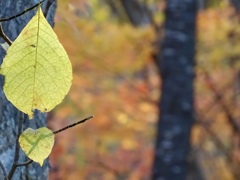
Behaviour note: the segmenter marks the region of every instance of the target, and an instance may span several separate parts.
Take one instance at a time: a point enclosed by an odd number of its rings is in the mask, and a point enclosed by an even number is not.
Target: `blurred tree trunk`
[[[150,20],[146,5],[143,3],[141,3],[137,0],[121,0],[122,6],[123,6],[130,21],[134,26],[139,26],[148,24],[151,22],[151,18]]]
[[[231,0],[231,3],[235,9],[237,14],[238,14],[238,18],[240,19],[240,0]]]
[[[0,80],[0,159],[6,168],[7,172],[9,172],[13,162],[15,147],[16,135],[18,118],[18,111],[6,98],[4,94],[3,89],[4,78],[1,75]],[[48,175],[49,166],[48,161],[45,161],[44,166],[40,168],[39,164],[33,163],[27,166],[17,168],[13,177],[14,180],[24,180],[28,179],[35,180],[42,180],[47,179]],[[4,18],[13,16],[38,3],[38,0],[31,0],[33,1],[25,0],[0,0],[0,18]],[[26,24],[34,14],[35,11],[32,10],[19,17],[7,22],[2,23],[3,28],[7,36],[12,40],[16,38]],[[36,113],[34,119],[30,122],[26,116],[25,118],[23,128],[24,129],[32,125],[35,128],[45,126],[46,117],[41,113]],[[53,24],[53,18],[55,13],[56,3],[54,3],[50,8],[48,14],[48,19],[52,26]],[[21,150],[20,152],[19,162],[24,162],[27,160],[25,155]],[[5,52],[0,45],[0,61],[2,62]],[[1,168],[0,170],[0,179],[3,180],[4,178],[3,173]],[[5,42],[0,37],[0,43]]]
[[[125,21],[128,20],[132,25],[137,27],[140,26],[148,25],[148,24],[152,23],[152,19],[151,12],[148,8],[146,3],[143,2],[138,0],[122,0],[118,1],[114,0],[104,0],[104,1],[110,8],[113,16],[114,16]]]
[[[205,9],[213,7],[214,9],[214,7],[218,7],[220,5],[221,1],[222,0],[197,0],[198,2],[198,9],[202,10]]]
[[[162,96],[159,104],[160,114],[160,119],[157,125],[157,135],[155,155],[153,170],[153,180],[182,180],[186,179],[187,163],[187,158],[190,148],[190,135],[192,126],[194,122],[194,109],[193,105],[194,91],[193,87],[194,75],[195,40],[195,29],[197,6],[197,0],[188,0],[183,1],[175,0],[166,0],[167,5],[165,12],[164,36],[161,43],[159,41],[159,52],[155,56],[162,80]]]

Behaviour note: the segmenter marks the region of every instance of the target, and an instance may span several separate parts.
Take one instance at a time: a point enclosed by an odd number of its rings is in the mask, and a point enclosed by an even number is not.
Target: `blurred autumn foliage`
[[[155,50],[153,44],[157,36],[151,26],[134,27],[127,23],[119,22],[111,16],[110,10],[105,6],[99,8],[97,1],[64,0],[58,3],[55,28],[54,29],[67,51],[73,64],[73,84],[69,94],[61,105],[53,112],[49,114],[48,126],[54,129],[58,129],[66,125],[93,114],[95,118],[83,124],[61,133],[57,137],[53,151],[50,156],[51,167],[50,180],[73,180],[78,179],[95,180],[113,180],[117,179],[138,180],[150,179],[155,137],[155,127],[158,116],[158,110],[156,105],[160,96],[159,90],[161,85],[159,75],[151,56]],[[203,179],[230,180],[240,178],[239,172],[240,154],[239,148],[240,114],[240,62],[240,31],[239,20],[230,6],[224,5],[200,11],[198,17],[197,60],[195,88],[196,122],[192,132],[192,151],[189,159],[195,164]],[[160,13],[155,16],[159,24],[164,20],[163,15]],[[156,3],[157,9],[162,9],[164,5]]]

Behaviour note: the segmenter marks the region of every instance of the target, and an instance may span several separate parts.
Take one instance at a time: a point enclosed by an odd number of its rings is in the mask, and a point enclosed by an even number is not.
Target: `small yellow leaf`
[[[52,148],[54,144],[54,135],[52,131],[45,127],[35,130],[30,128],[29,128],[24,131],[20,136],[19,139],[19,143],[22,149],[28,157],[34,161],[39,163],[42,167],[43,163],[43,161],[48,157],[51,152]]]
[[[22,31],[18,37],[9,48],[2,64],[0,72],[1,74],[5,75],[4,91],[9,101],[16,107],[23,112],[27,114],[32,118],[34,109],[37,109],[43,112],[48,112],[61,102],[70,89],[72,78],[72,69],[70,61],[66,52],[51,27],[46,20],[42,12],[41,8],[39,8],[37,13],[30,21]]]

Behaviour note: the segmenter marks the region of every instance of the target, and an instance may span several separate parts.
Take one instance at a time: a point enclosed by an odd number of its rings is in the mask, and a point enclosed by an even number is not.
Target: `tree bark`
[[[18,111],[6,98],[3,91],[4,77],[1,76],[0,79],[0,159],[8,173],[12,165],[14,157],[16,136],[17,133]],[[12,179],[17,180],[24,180],[28,179],[35,180],[40,180],[47,179],[48,175],[49,165],[48,161],[46,160],[42,168],[38,163],[32,163],[28,166],[18,167]],[[33,1],[25,0],[0,0],[0,18],[6,18],[18,14],[22,12],[26,9],[33,6],[39,2],[38,0],[31,0]],[[7,36],[12,40],[14,40],[34,14],[37,10],[33,10],[27,13],[10,21],[2,23],[3,28]],[[46,117],[43,113],[36,112],[34,120],[29,121],[27,116],[25,116],[23,128],[24,130],[29,127],[36,128],[46,126]],[[56,3],[53,3],[49,10],[47,18],[52,26],[53,24],[53,19],[55,12],[56,7]],[[27,160],[26,156],[21,150],[20,152],[19,162],[24,162]],[[1,64],[5,54],[5,52],[1,46],[0,48],[0,60]],[[4,176],[1,168],[0,171],[0,179],[3,180]],[[4,42],[2,38],[0,38],[0,43]],[[43,5],[43,7],[46,5],[46,1]]]
[[[164,36],[162,42],[159,42],[159,52],[156,56],[156,58],[162,80],[162,96],[159,104],[160,114],[160,119],[157,128],[156,150],[153,168],[153,174],[152,178],[155,180],[182,180],[186,179],[187,163],[187,157],[190,147],[190,136],[191,128],[194,122],[194,114],[193,99],[194,91],[193,87],[194,73],[195,40],[195,26],[197,7],[197,0],[186,0],[182,1],[176,0],[166,0],[167,5],[165,12],[166,20],[164,26]]]

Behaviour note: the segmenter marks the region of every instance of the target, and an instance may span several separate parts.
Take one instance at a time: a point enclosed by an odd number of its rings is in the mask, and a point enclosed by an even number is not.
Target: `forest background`
[[[69,180],[77,178],[84,179],[113,180],[117,179],[138,180],[150,179],[152,170],[156,133],[156,124],[158,120],[158,102],[161,95],[161,81],[158,70],[152,56],[156,50],[155,45],[156,39],[160,38],[156,33],[154,27],[148,24],[139,26],[132,25],[125,12],[120,6],[114,15],[106,0],[61,0],[58,4],[54,30],[67,51],[73,65],[73,84],[70,92],[62,104],[48,115],[48,126],[53,129],[57,129],[90,115],[95,114],[95,119],[57,135],[56,143],[50,156],[51,168],[50,179],[64,179]],[[239,178],[240,152],[239,146],[240,116],[240,34],[239,17],[227,1],[212,0],[200,5],[197,20],[197,32],[195,92],[195,118],[196,122],[192,130],[191,139],[192,146],[188,161],[202,179],[209,179],[229,180]],[[163,12],[165,5],[164,1],[150,0],[144,1],[153,13],[154,21],[161,27],[165,17]]]

